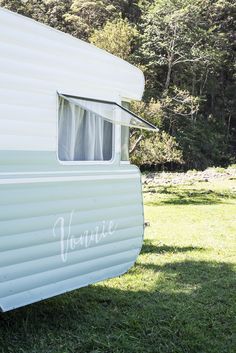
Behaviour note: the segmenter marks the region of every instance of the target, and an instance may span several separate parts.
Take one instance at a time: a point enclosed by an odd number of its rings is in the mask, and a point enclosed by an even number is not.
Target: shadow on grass
[[[236,200],[236,193],[228,191],[222,192],[216,192],[218,191],[199,189],[201,190],[193,189],[181,189],[181,190],[176,187],[163,187],[161,188],[152,188],[149,190],[145,190],[144,193],[148,193],[155,194],[156,200],[147,201],[145,204],[150,206],[167,205],[173,204],[174,205],[187,205],[194,204],[192,205],[222,204],[222,203],[226,204],[230,200]],[[158,199],[158,194],[161,196]]]
[[[205,248],[189,246],[186,247],[170,246],[164,244],[160,245],[157,246],[152,244],[152,242],[145,240],[143,245],[142,247],[141,254],[150,253],[152,253],[163,254],[168,252],[173,253],[182,253],[192,251],[202,251],[206,250]]]
[[[201,352],[210,353],[235,353],[233,340],[235,307],[235,274],[231,264],[195,261],[186,261],[174,263],[168,263],[162,266],[151,264],[144,264],[146,270],[142,273],[138,264],[130,270],[134,276],[142,274],[144,280],[153,281],[153,286],[148,290],[138,290],[136,283],[128,284],[125,276],[119,287],[109,287],[107,283],[80,289],[71,293],[7,313],[0,315],[0,353],[7,353],[42,353],[93,353],[184,353],[197,353]],[[158,273],[157,277],[148,272],[153,269]]]

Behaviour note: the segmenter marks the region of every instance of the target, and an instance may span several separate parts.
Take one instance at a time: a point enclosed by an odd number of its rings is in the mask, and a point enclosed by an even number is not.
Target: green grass
[[[136,264],[126,275],[55,298],[7,313],[0,315],[0,352],[26,353],[93,353],[123,352],[134,353],[236,353],[236,281],[235,277],[236,247],[236,180],[229,180],[212,183],[197,183],[189,185],[162,187],[149,186],[144,188],[145,206],[145,218],[152,224],[147,229],[143,248]]]

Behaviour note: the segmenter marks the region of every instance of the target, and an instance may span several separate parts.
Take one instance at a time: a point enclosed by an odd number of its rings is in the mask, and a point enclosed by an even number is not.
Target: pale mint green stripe
[[[105,171],[111,170],[115,170],[119,165],[119,168],[127,169],[127,165],[120,166],[116,161],[114,164],[88,165],[90,164],[82,165],[64,165],[59,162],[57,158],[56,152],[52,151],[0,151],[0,172],[20,172],[47,171],[51,170],[56,171],[91,171],[103,169]]]

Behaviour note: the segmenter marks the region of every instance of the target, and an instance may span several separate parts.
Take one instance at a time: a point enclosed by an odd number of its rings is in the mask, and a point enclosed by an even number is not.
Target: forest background
[[[130,155],[133,162],[145,169],[202,169],[212,166],[226,166],[236,162],[236,4],[235,0],[101,0],[97,1],[79,0],[0,0],[1,6],[29,17],[89,42],[118,56],[141,68],[146,78],[146,87],[142,102],[133,102],[131,109],[159,127],[160,132],[156,134],[131,131]]]

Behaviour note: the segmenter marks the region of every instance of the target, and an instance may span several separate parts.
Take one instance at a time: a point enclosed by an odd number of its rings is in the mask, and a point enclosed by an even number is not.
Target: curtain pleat
[[[110,160],[112,157],[112,123],[106,121],[94,113],[88,111],[74,104],[61,98],[59,108],[59,113],[58,136],[59,134],[58,153],[59,159],[63,161],[95,161]]]

